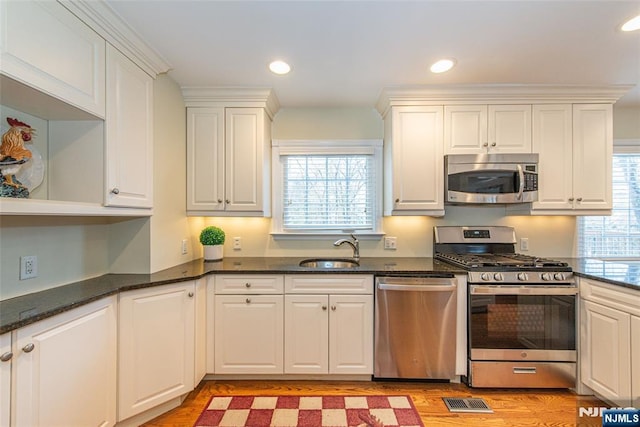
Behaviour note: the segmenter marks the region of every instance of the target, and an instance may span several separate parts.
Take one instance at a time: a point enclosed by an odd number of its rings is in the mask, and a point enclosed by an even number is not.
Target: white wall
[[[617,107],[614,104],[613,125],[614,140],[640,140],[640,107],[634,108],[627,107],[623,108]]]

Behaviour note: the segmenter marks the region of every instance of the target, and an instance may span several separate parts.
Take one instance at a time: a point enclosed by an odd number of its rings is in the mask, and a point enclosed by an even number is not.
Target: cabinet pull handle
[[[327,306],[326,305],[322,305],[322,310],[325,311],[327,310]]]
[[[251,286],[251,283],[247,282],[246,284],[245,282],[245,287],[248,288],[252,287]]]
[[[35,346],[33,343],[28,343],[30,344],[25,345],[22,350],[26,353],[29,353],[34,350]]]
[[[331,308],[332,311],[335,311],[337,307],[334,305],[332,305]]]
[[[251,299],[250,298],[246,298],[245,302],[248,304],[252,303],[251,302]]]
[[[7,362],[11,360],[13,356],[13,353],[11,352],[6,352],[0,356],[0,361],[5,362]]]
[[[193,292],[189,292],[188,295],[191,299],[194,295],[194,293]]]
[[[115,189],[114,187],[111,191],[112,194],[117,195],[118,195],[120,191],[119,190],[117,187]]]

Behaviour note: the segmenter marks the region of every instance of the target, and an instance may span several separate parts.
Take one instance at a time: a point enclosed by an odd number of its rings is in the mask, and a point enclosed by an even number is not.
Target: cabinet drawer
[[[289,275],[285,276],[285,293],[312,294],[373,294],[373,276],[367,275],[329,275],[323,274],[321,275]]]
[[[278,275],[266,276],[238,275],[224,275],[215,277],[215,294],[283,294],[283,277]]]
[[[580,278],[580,295],[583,299],[599,303],[609,307],[618,309],[633,315],[640,316],[640,291],[634,290],[628,288],[583,278]]]

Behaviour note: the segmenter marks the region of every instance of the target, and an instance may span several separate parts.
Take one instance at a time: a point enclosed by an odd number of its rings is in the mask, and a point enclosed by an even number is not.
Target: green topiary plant
[[[225,240],[225,232],[221,228],[214,226],[206,226],[202,231],[199,238],[201,245],[220,245],[224,244]]]

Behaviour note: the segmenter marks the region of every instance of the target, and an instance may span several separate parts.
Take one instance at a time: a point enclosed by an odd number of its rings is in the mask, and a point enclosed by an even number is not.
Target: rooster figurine
[[[0,196],[7,197],[14,197],[27,198],[29,195],[29,190],[13,177],[32,156],[32,152],[25,147],[24,143],[30,141],[35,131],[28,125],[16,119],[11,118],[7,118],[7,122],[11,127],[2,137],[2,142],[0,146],[0,172],[2,176],[2,185],[0,188]]]

